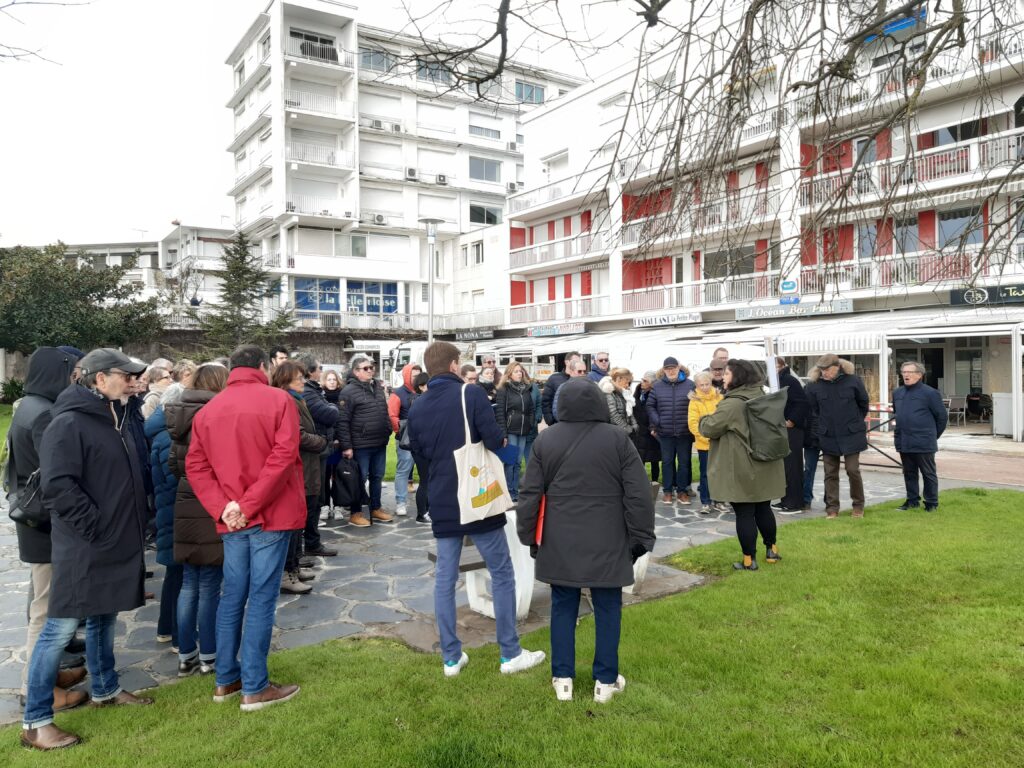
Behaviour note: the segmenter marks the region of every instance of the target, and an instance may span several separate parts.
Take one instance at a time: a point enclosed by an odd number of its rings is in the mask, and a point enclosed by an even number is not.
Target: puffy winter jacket
[[[615,426],[620,428],[629,435],[635,434],[638,429],[637,421],[633,414],[634,403],[632,397],[627,400],[622,391],[617,387],[609,376],[605,376],[598,383],[599,388],[605,397],[609,413],[610,422]]]
[[[670,382],[665,375],[655,381],[648,396],[646,407],[650,424],[659,437],[684,437],[692,440],[688,422],[689,393],[695,389],[693,383],[688,377],[686,371],[680,370],[676,380]]]
[[[532,389],[528,384],[507,380],[497,388],[495,413],[499,427],[504,438],[510,435],[527,435],[534,431],[536,425],[535,412],[535,406]]]
[[[816,420],[816,434],[821,451],[827,455],[847,455],[867,450],[866,428],[864,419],[868,411],[868,394],[860,378],[854,374],[854,366],[849,360],[840,359],[840,369],[838,377],[831,381],[820,378],[820,369],[814,368],[809,377],[814,384],[807,392],[812,414],[812,420]]]
[[[173,565],[173,545],[174,509],[178,483],[178,479],[170,470],[168,462],[172,441],[166,426],[164,407],[158,405],[144,424],[146,438],[150,443],[150,467],[153,481],[156,510],[156,529],[157,563],[164,565]]]
[[[943,432],[949,419],[940,392],[921,381],[911,386],[902,386],[896,389],[893,395],[894,414],[896,418],[895,434],[894,438],[896,450],[902,453],[933,453],[938,450],[937,439]]]
[[[403,386],[394,389],[388,399],[388,410],[393,432],[397,435],[400,430],[400,422],[408,418],[408,411],[414,391],[412,372],[413,364],[407,364],[402,370]]]
[[[382,384],[375,379],[362,383],[352,375],[339,397],[340,418],[338,424],[338,437],[342,450],[361,448],[378,448],[386,446],[393,432]]]
[[[710,449],[710,441],[700,433],[699,428],[700,418],[713,414],[724,396],[712,387],[706,395],[701,394],[700,389],[695,389],[690,395],[690,402],[688,410],[688,425],[691,433],[694,437],[695,449],[707,451]]]
[[[337,434],[338,424],[340,417],[339,408],[327,400],[324,392],[319,383],[308,378],[304,385],[303,398],[316,426],[317,433],[326,438],[329,444],[338,438]]]

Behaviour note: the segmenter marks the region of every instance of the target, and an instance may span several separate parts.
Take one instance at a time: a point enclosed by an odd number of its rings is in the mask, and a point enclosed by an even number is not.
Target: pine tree
[[[244,233],[238,231],[230,245],[223,248],[223,269],[214,272],[221,280],[217,305],[200,313],[194,307],[188,310],[190,315],[196,319],[203,334],[203,345],[210,356],[226,355],[241,344],[256,344],[266,347],[282,341],[284,335],[294,324],[289,312],[279,312],[267,321],[264,316],[264,300],[276,294],[280,290],[279,280],[264,269],[261,256],[253,253],[252,247]]]

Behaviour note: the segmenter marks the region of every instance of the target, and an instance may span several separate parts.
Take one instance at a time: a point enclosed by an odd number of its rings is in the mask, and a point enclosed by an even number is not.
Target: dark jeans
[[[935,459],[935,453],[906,453],[900,452],[900,456],[903,464],[903,473],[906,489],[906,501],[912,504],[918,504],[921,499],[919,484],[919,473],[924,479],[924,502],[926,507],[933,507],[938,505],[938,484]]]
[[[157,630],[157,635],[171,635],[171,645],[179,647],[179,637],[177,615],[177,603],[183,580],[183,565],[176,563],[166,566],[161,592]]]
[[[374,448],[354,448],[354,457],[359,465],[362,479],[369,482],[370,511],[381,509],[382,482],[386,465],[387,445]]]
[[[416,470],[419,480],[419,484],[416,491],[416,495],[415,499],[417,512],[417,517],[421,518],[429,512],[428,493],[428,463],[424,460],[415,457]]]
[[[305,528],[303,534],[304,543],[306,551],[315,551],[321,547],[321,541],[318,529],[319,523],[320,507],[318,494],[305,496],[307,513]]]
[[[284,567],[285,572],[299,570],[299,560],[302,554],[303,548],[303,530],[296,530],[290,532]]]
[[[707,471],[708,451],[697,449],[699,465],[700,477],[698,488],[700,498],[702,505],[708,505],[712,503],[709,491],[707,479]]]
[[[690,487],[692,480],[691,451],[693,442],[692,437],[681,436],[677,437],[658,437],[662,452],[663,474],[662,486],[665,493],[673,491],[684,491]]]
[[[223,570],[221,566],[210,565],[198,566],[184,564],[182,585],[178,601],[177,613],[179,630],[179,659],[186,662],[197,654],[202,662],[211,662],[216,657],[216,616],[219,603]]]
[[[810,504],[814,498],[813,493],[813,489],[817,466],[819,461],[820,453],[820,449],[813,447],[803,447],[804,466],[803,485],[803,500],[804,504]]]
[[[801,509],[804,495],[803,475],[804,471],[803,462],[803,452],[804,430],[795,427],[787,430],[789,441],[790,453],[784,460],[784,465],[786,481],[786,492],[781,504],[791,509]]]
[[[736,525],[737,535],[744,555],[755,557],[756,553],[757,535],[759,531],[766,547],[776,543],[776,520],[771,508],[771,500],[757,502],[733,502],[732,505],[736,515]]]
[[[325,466],[322,464],[322,479],[320,500],[321,506],[341,507],[340,492],[336,481],[335,472],[338,465],[337,461],[332,462],[328,460]]]
[[[618,651],[621,628],[622,588],[602,588],[590,587],[595,619],[595,650],[592,670],[593,678],[600,683],[609,684],[616,682],[618,675]],[[575,636],[581,592],[580,588],[551,584],[552,603],[551,612],[551,665],[553,677],[575,678]]]

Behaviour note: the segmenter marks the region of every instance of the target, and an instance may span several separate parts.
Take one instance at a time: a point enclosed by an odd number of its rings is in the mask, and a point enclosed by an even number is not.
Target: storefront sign
[[[466,331],[459,331],[455,333],[456,341],[469,341],[487,339],[494,339],[494,334],[493,330],[468,330]]]
[[[695,312],[678,312],[673,313],[635,317],[633,320],[633,327],[636,328],[679,325],[685,324],[702,323],[702,314]]]
[[[1016,303],[1024,303],[1024,284],[1004,285],[985,288],[977,287],[950,291],[950,301],[952,305],[967,305],[971,306]]]
[[[784,295],[791,295],[798,294],[800,290],[799,281],[795,279],[787,279],[781,281],[779,285],[780,287],[780,293]]]
[[[563,324],[530,327],[525,330],[528,337],[540,337],[579,334],[585,333],[585,323],[561,323]]]
[[[800,296],[784,296],[779,299],[779,305],[786,305],[799,304],[801,300]]]
[[[793,304],[759,307],[748,307],[737,309],[735,315],[736,320],[757,320],[787,317],[806,317],[849,313],[853,312],[853,299],[839,299],[829,302],[821,302],[813,304]]]

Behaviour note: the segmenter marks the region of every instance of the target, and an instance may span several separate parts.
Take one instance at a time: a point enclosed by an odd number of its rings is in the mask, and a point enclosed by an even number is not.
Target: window
[[[236,68],[234,72],[235,78],[235,87],[238,88],[244,83],[245,79],[245,68],[244,63]]]
[[[470,124],[469,129],[470,135],[480,136],[486,138],[500,140],[501,134],[499,130],[474,125]]]
[[[876,162],[877,154],[876,142],[874,138],[857,140],[855,149],[854,162],[864,153],[861,161],[862,165],[865,165]]]
[[[271,40],[270,35],[267,35],[260,43],[259,47],[261,60],[268,58],[271,52]]]
[[[468,250],[468,245],[461,245],[461,262],[463,267],[468,267],[469,263]]]
[[[322,279],[307,277],[296,277],[294,283],[294,305],[297,312],[340,312],[340,285],[338,279]]]
[[[859,260],[869,260],[873,258],[876,249],[877,235],[877,224],[873,222],[859,225],[856,229],[857,245],[857,256]]]
[[[926,149],[930,146],[942,146],[967,141],[978,137],[986,133],[984,121],[974,120],[957,125],[945,127],[920,136],[918,149]]]
[[[952,248],[981,244],[983,237],[979,208],[964,208],[948,211],[941,211],[938,216],[938,245],[940,249]]]
[[[470,162],[470,178],[477,180],[500,183],[501,181],[501,165],[500,161],[470,156],[469,160]]]
[[[334,232],[334,257],[341,257],[365,258],[367,254],[366,251],[366,235],[350,235],[349,233],[336,230]]]
[[[338,52],[335,46],[335,38],[295,29],[291,29],[289,33],[289,53],[328,63],[338,63],[339,59]]]
[[[515,98],[519,103],[540,104],[544,104],[544,87],[540,85],[527,82],[525,81],[515,80]]]
[[[473,260],[474,264],[483,264],[484,262],[483,241],[479,241],[472,244]]]
[[[393,282],[363,281],[348,280],[347,285],[347,311],[355,313],[384,314],[393,314],[398,312],[398,284]]]
[[[417,73],[417,79],[421,81],[425,81],[437,84],[450,84],[451,80],[451,72],[443,65],[437,62],[421,61],[418,62]]]
[[[360,68],[387,73],[396,67],[396,61],[394,56],[390,52],[383,50],[377,50],[366,48],[360,48]]]
[[[895,220],[893,226],[893,240],[896,253],[916,253],[919,249],[918,224],[917,216]]]
[[[363,235],[353,235],[351,239],[351,255],[354,257],[365,258],[367,255],[367,238]]]
[[[474,203],[470,203],[470,223],[490,225],[501,223],[503,210],[501,206],[491,206],[483,204]]]

